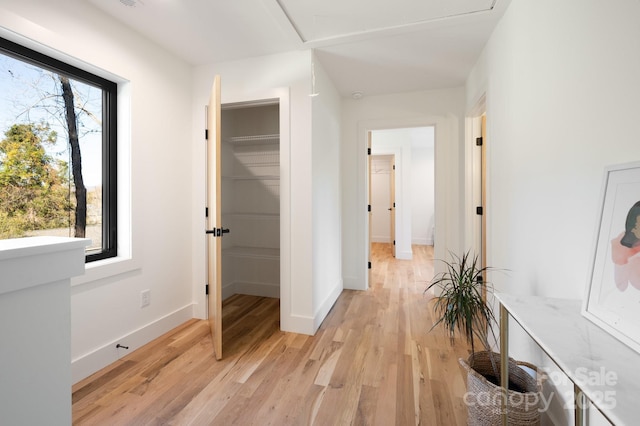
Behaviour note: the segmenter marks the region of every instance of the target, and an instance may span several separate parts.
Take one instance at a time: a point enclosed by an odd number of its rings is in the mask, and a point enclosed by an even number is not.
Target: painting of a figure
[[[625,230],[612,240],[611,254],[615,270],[615,275],[614,277],[617,288],[621,291],[625,291],[630,285],[640,291],[640,254],[640,219],[640,201],[634,204],[629,211],[625,223]]]

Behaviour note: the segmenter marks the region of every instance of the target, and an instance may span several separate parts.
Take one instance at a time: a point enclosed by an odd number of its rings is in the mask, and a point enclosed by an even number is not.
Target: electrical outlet
[[[142,308],[148,306],[150,303],[150,290],[148,289],[141,291],[140,296],[140,307]]]

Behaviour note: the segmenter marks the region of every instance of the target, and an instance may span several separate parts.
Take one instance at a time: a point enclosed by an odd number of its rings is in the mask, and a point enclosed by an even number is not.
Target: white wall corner
[[[285,332],[295,333],[302,334],[310,335],[314,335],[315,331],[314,324],[314,318],[310,316],[306,316],[291,314],[286,315],[281,315],[281,330]]]
[[[245,282],[240,281],[240,282],[233,282],[234,293],[263,297],[272,298],[279,298],[281,290],[279,284],[271,284],[261,283]]]
[[[326,317],[340,295],[343,290],[343,282],[340,278],[336,283],[331,291],[327,297],[319,307],[314,315],[314,326],[313,335],[320,326]]]
[[[412,260],[413,255],[411,250],[407,250],[403,251],[397,251],[396,255],[396,259],[403,260]]]
[[[343,283],[344,289],[353,290],[366,290],[366,284],[367,283],[355,276],[346,276],[344,277],[343,278]]]
[[[105,367],[115,362],[119,359],[180,325],[194,317],[194,304],[189,304],[134,331],[75,359],[71,362],[72,383],[76,383]],[[129,350],[115,348],[118,343],[129,347]]]
[[[412,240],[412,245],[433,245],[433,238],[415,238],[413,239]]]
[[[221,290],[222,300],[223,301],[227,299],[237,293],[238,293],[237,288],[236,290],[235,282],[231,283],[229,283],[223,286],[222,286]],[[205,314],[205,318],[206,320],[206,316]]]
[[[324,320],[342,292],[343,286],[343,280],[338,280],[326,299],[322,303],[313,316],[298,315],[289,313],[284,315],[282,310],[281,313],[281,331],[310,335],[314,335]]]
[[[372,242],[377,243],[390,243],[389,239],[390,239],[388,235],[387,236],[381,235],[375,235],[371,237]]]

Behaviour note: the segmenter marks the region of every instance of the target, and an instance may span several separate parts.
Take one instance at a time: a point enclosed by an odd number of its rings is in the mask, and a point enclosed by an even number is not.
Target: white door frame
[[[434,146],[435,168],[435,220],[434,253],[435,258],[444,259],[448,249],[454,251],[459,250],[461,241],[460,230],[462,222],[459,218],[459,207],[458,199],[452,199],[446,194],[459,193],[458,174],[458,167],[461,163],[457,160],[459,151],[458,126],[459,119],[450,114],[446,116],[428,116],[416,118],[396,118],[380,120],[366,120],[358,123],[358,155],[357,168],[358,172],[357,189],[359,226],[357,230],[357,241],[362,242],[356,245],[358,261],[362,266],[356,277],[354,289],[359,290],[368,290],[368,253],[369,223],[367,208],[368,178],[367,155],[367,138],[370,131],[398,128],[425,127],[435,126],[435,142]]]
[[[476,208],[482,201],[482,195],[479,188],[480,181],[482,177],[480,150],[476,145],[476,138],[482,136],[481,127],[481,116],[486,113],[486,102],[484,94],[467,115],[465,122],[466,126],[465,143],[465,225],[465,247],[473,250],[477,253],[481,253],[483,246],[485,250],[483,256],[485,263],[488,255],[487,239],[489,223],[486,219],[488,199],[488,172],[485,176],[484,187],[484,203],[483,208],[485,232],[482,232],[482,219],[476,213]],[[485,148],[485,169],[487,166],[487,153]],[[484,234],[485,242],[481,240]]]

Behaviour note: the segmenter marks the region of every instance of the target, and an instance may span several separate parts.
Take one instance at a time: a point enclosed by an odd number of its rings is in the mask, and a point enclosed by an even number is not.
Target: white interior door
[[[487,142],[486,125],[487,127],[486,119],[486,115],[482,115],[481,122],[481,130],[482,144],[480,148],[481,154],[481,170],[480,187],[482,212],[481,221],[481,228],[480,267],[486,267],[487,263],[487,249],[486,245],[487,225],[486,183],[486,146]],[[486,287],[483,287],[483,296],[486,300]],[[484,282],[487,282],[486,271],[483,275]]]
[[[373,218],[372,213],[372,159],[371,150],[372,134],[369,130],[368,135],[367,147],[368,151],[367,159],[368,163],[368,193],[367,195],[368,211],[369,228],[368,231],[368,285],[371,286],[372,284],[372,222]]]
[[[390,164],[390,208],[389,206],[390,214],[390,239],[392,243],[392,252],[394,257],[396,257],[396,240],[395,231],[396,213],[395,190],[395,155],[391,157]]]
[[[208,318],[210,325],[215,357],[219,360],[222,358],[222,297],[221,284],[222,280],[221,267],[221,254],[222,250],[221,241],[222,234],[221,217],[221,125],[220,76],[215,76],[211,91],[209,103],[207,110],[207,185],[207,219],[206,230],[207,252],[207,272],[209,289],[208,296]]]

